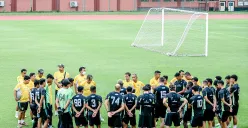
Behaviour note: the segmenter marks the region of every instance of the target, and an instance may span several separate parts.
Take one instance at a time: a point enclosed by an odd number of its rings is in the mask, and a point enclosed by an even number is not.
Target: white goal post
[[[148,12],[138,33],[132,45],[132,46],[137,47],[143,48],[148,50],[158,52],[170,56],[208,56],[208,13],[184,10],[169,8],[151,8]]]

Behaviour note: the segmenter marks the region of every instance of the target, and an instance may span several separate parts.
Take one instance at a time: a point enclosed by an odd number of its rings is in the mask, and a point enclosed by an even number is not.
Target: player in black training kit
[[[127,94],[126,88],[124,87],[123,86],[123,81],[122,80],[118,80],[117,83],[118,84],[121,86],[120,94],[123,96]]]
[[[239,96],[240,88],[237,82],[238,78],[238,76],[236,75],[231,75],[230,78],[230,84],[231,82],[230,91],[231,95],[233,103],[232,102],[233,106],[233,110],[231,114],[233,117],[233,128],[237,128],[237,122],[238,124],[237,120],[237,116],[239,107]]]
[[[226,83],[226,84],[225,88],[229,88],[230,86],[230,75],[228,75],[225,77]]]
[[[127,93],[124,97],[123,99],[125,110],[125,114],[123,120],[122,120],[124,124],[123,123],[124,127],[123,125],[124,128],[128,128],[128,125],[130,121],[130,125],[133,127],[131,128],[135,128],[136,126],[136,117],[135,113],[136,103],[137,105],[136,100],[137,99],[136,95],[132,94],[133,89],[131,89],[133,88],[129,86],[128,88],[127,86]]]
[[[39,80],[40,86],[40,88],[36,90],[38,91],[36,96],[36,103],[38,107],[37,113],[39,114],[38,118],[38,123],[37,127],[41,127],[41,125],[42,123],[44,127],[48,127],[48,124],[51,117],[51,115],[50,110],[48,113],[47,104],[47,98],[50,98],[48,97],[47,97],[46,93],[47,93],[45,89],[44,88],[46,84],[46,80],[45,79],[41,79]]]
[[[199,86],[193,86],[192,88],[192,92],[194,95],[194,96],[190,98],[189,105],[189,107],[192,107],[193,111],[192,109],[193,113],[193,118],[191,122],[191,126],[194,128],[195,127],[202,127],[203,125],[203,97],[200,95],[199,90]]]
[[[181,95],[177,93],[176,94],[176,89],[175,85],[170,85],[170,93],[167,94],[163,101],[163,104],[167,107],[167,111],[165,119],[165,124],[167,128],[169,128],[172,124],[173,121],[174,126],[177,128],[181,127],[180,126],[180,111],[182,111],[182,108],[188,103],[186,99],[181,96],[183,95]],[[183,102],[181,105],[182,100]]]
[[[188,128],[188,121],[191,121],[192,115],[192,108],[189,108],[188,105],[188,103],[185,108],[185,112],[183,118],[183,122],[184,128]],[[184,94],[184,96],[187,100],[188,102],[193,95],[192,90],[193,83],[190,81],[187,83],[187,88],[186,86],[187,89]]]
[[[121,88],[119,84],[116,84],[115,87],[115,91],[108,94],[105,100],[105,108],[107,109],[108,115],[108,126],[111,128],[118,128],[122,127],[121,115],[121,111],[125,110],[124,109],[123,98],[121,94],[120,95],[120,90]]]
[[[91,128],[94,128],[94,125],[98,126],[96,127],[99,128],[101,127],[100,113],[100,109],[102,105],[102,97],[96,94],[96,86],[91,86],[90,89],[91,93],[92,94],[87,97],[87,99],[86,106],[88,110],[88,116],[89,124]]]
[[[121,87],[120,94],[123,96],[127,94],[126,88],[122,86],[124,85],[122,84],[124,84],[122,80],[121,79],[117,81],[117,85],[118,83]],[[124,111],[125,110],[121,111],[121,119],[123,119],[124,115]]]
[[[215,116],[216,102],[215,92],[212,87],[212,79],[208,78],[207,79],[203,81],[203,85],[204,89],[203,89],[202,93],[204,100],[203,102],[205,111],[204,110],[204,115],[203,122],[204,120],[203,124],[205,128],[206,125],[206,122],[208,122],[208,127],[211,128],[212,128],[212,124]]]
[[[176,92],[179,94],[183,95],[183,93],[184,93],[186,89],[185,90],[187,83],[183,78],[182,80],[182,75],[181,77],[180,73],[177,72],[174,76],[176,77],[177,81],[174,82],[174,84],[176,88]]]
[[[156,121],[159,117],[161,122],[160,126],[161,128],[164,127],[164,118],[166,113],[166,109],[167,109],[163,104],[163,100],[166,96],[167,93],[169,93],[169,89],[168,87],[164,85],[164,81],[165,81],[164,77],[160,77],[159,80],[159,86],[154,89],[155,99],[155,119]]]
[[[147,85],[143,87],[144,92],[145,93],[137,98],[137,103],[140,108],[139,122],[138,127],[145,128],[145,127],[150,128],[155,127],[154,120],[154,110],[155,100],[154,96],[150,95],[149,92],[151,88],[150,89]]]
[[[30,94],[31,98],[30,105],[30,109],[33,115],[32,119],[33,117],[33,128],[36,128],[37,126],[38,121],[37,114],[37,106],[35,102],[35,98],[37,90],[39,87],[39,80],[35,80],[34,83],[34,88],[32,88]]]
[[[77,89],[77,93],[78,91],[77,95],[75,95],[72,99],[72,107],[75,119],[75,123],[77,128],[84,126],[86,128],[88,127],[88,123],[86,117],[84,116],[85,114],[85,107],[86,97],[84,97],[82,93],[83,91],[83,87],[81,86],[80,85]]]
[[[221,120],[221,124],[222,128],[227,128],[227,126],[229,123],[228,117],[232,114],[229,112],[232,112],[232,104],[231,97],[229,92],[224,86],[224,82],[221,80],[217,82],[218,88],[222,89],[219,92],[218,108],[218,113],[219,117]]]

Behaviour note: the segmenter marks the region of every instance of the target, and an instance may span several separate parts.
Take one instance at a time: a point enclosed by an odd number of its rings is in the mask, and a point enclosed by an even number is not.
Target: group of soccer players
[[[86,67],[79,67],[79,74],[74,79],[70,77],[69,73],[64,70],[64,64],[59,64],[59,70],[54,75],[48,74],[45,78],[43,69],[38,69],[38,74],[32,73],[27,77],[27,69],[21,69],[21,75],[17,77],[18,83],[14,89],[14,97],[17,102],[16,115],[18,119],[18,127],[22,127],[28,124],[24,122],[26,109],[30,106],[30,113],[33,123],[33,128],[47,128],[52,127],[53,106],[52,89],[53,82],[56,86],[55,97],[55,115],[59,117],[58,128],[73,128],[73,117],[75,122],[76,127],[88,127],[88,125],[92,128],[96,127],[100,128],[102,118],[100,113],[100,109],[104,103],[108,118],[108,126],[111,128],[126,128],[130,127],[134,128],[137,126],[143,128],[152,128],[157,126],[170,128],[172,124],[176,127],[180,127],[182,121],[184,127],[187,128],[190,121],[192,127],[196,127],[211,128],[216,126],[215,117],[219,121],[220,127],[225,128],[229,127],[233,119],[233,127],[237,128],[237,116],[239,105],[239,88],[237,75],[225,76],[226,86],[220,76],[216,76],[214,80],[208,78],[201,83],[197,77],[193,77],[189,72],[184,73],[183,69],[175,74],[173,79],[168,83],[168,75],[161,76],[161,71],[155,71],[154,76],[148,84],[144,85],[138,78],[137,74],[125,73],[125,80],[118,80],[114,87],[114,91],[110,92],[106,97],[103,104],[101,96],[97,94],[96,84],[93,80],[93,75],[86,75]],[[136,113],[139,109],[139,120],[136,124]]]

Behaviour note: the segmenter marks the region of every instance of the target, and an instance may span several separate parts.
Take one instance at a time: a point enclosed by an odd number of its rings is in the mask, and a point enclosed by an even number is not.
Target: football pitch
[[[84,65],[87,69],[87,74],[93,74],[93,79],[97,85],[97,93],[101,95],[104,99],[108,93],[114,90],[114,85],[118,79],[123,79],[125,72],[137,73],[139,79],[144,83],[148,83],[153,76],[154,70],[160,70],[163,75],[168,75],[170,81],[176,72],[182,69],[198,77],[201,81],[208,77],[213,78],[218,75],[224,77],[229,74],[237,74],[239,78],[238,82],[241,88],[240,97],[240,107],[238,115],[239,120],[238,125],[239,128],[248,128],[248,94],[247,96],[248,89],[246,81],[248,77],[248,19],[209,19],[209,57],[169,57],[161,54],[130,46],[133,41],[142,23],[142,20],[48,20],[22,20],[0,21],[0,72],[1,70],[0,84],[1,90],[0,97],[0,128],[13,128],[17,126],[17,120],[14,116],[16,103],[13,97],[13,89],[17,83],[16,78],[19,75],[22,68],[26,68],[28,73],[33,72],[37,73],[38,68],[43,68],[45,71],[45,75],[49,73],[53,74],[57,69],[57,65],[61,63],[65,65],[65,70],[74,78],[78,73],[78,68]],[[107,115],[103,106],[101,112],[105,120],[102,124],[102,128],[107,128]],[[29,125],[27,128],[31,128],[31,122],[28,109],[26,121]],[[58,117],[53,116],[53,125],[57,128],[57,121]]]

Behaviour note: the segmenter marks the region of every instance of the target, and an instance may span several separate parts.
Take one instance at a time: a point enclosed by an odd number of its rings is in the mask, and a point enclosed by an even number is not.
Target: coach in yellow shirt
[[[28,86],[30,90],[33,88],[34,88],[34,82],[36,78],[35,73],[30,73],[29,78],[30,76],[30,80]]]
[[[84,67],[80,67],[79,69],[79,73],[74,79],[74,88],[76,95],[77,93],[77,88],[78,84],[83,82],[86,81],[86,68]]]
[[[42,78],[45,79],[47,78],[44,76],[44,70],[43,69],[39,69],[38,71],[38,75],[36,75],[36,79],[39,80]]]
[[[140,81],[138,81],[138,79],[137,74],[132,74],[132,81],[133,87],[135,90],[135,94],[136,96],[140,96],[141,92],[141,90],[144,86],[144,84]]]
[[[150,80],[150,84],[152,88],[153,89],[157,87],[158,85],[159,87],[159,80],[161,73],[160,71],[155,71],[154,73],[154,77]]]
[[[21,72],[20,76],[17,77],[17,83],[22,83],[24,81],[24,77],[27,73],[27,70],[25,69],[21,69]]]
[[[131,74],[130,72],[126,72],[125,75],[125,80],[123,80],[123,87],[126,88],[129,86],[133,87],[133,82],[130,80]]]
[[[193,82],[193,76],[188,72],[186,72],[185,75],[185,81],[188,82],[190,81]],[[197,85],[201,86],[201,84],[199,80],[197,81]]]
[[[24,81],[21,83],[17,84],[15,88],[14,89],[14,95],[15,99],[18,103],[19,114],[18,119],[18,124],[19,126],[26,125],[25,121],[24,123],[25,113],[26,112],[28,105],[29,100],[30,102],[30,90],[28,86],[30,79],[30,77],[28,76],[24,76]],[[16,93],[20,91],[22,93]]]
[[[93,76],[89,74],[90,75],[87,75],[86,81],[85,81],[81,83],[79,83],[79,86],[83,86],[84,87],[83,91],[83,95],[85,96],[89,96],[91,94],[90,87],[92,86],[96,86],[96,84],[93,80]]]
[[[64,65],[63,64],[59,64],[58,67],[58,71],[54,73],[54,82],[56,87],[55,88],[55,100],[57,95],[58,90],[62,87],[61,81],[66,78],[69,78],[70,77],[69,73],[64,70]],[[58,115],[56,103],[55,106],[55,115]]]

